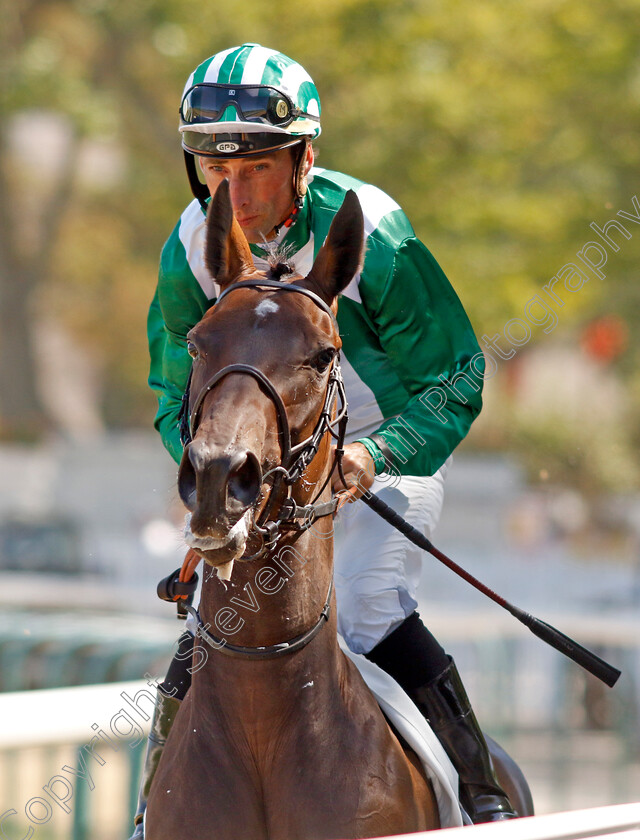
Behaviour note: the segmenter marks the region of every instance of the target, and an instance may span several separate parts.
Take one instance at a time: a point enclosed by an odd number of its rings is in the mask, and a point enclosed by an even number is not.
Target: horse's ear
[[[311,271],[306,279],[329,305],[342,292],[361,268],[364,255],[364,223],[362,211],[358,198],[353,190],[349,190],[346,194],[342,205],[333,220],[326,240],[319,252]]]
[[[253,269],[252,255],[246,237],[234,216],[229,189],[229,183],[226,178],[220,184],[210,202],[207,214],[206,231],[206,242],[204,252],[204,259],[207,268],[222,290],[231,283],[237,280],[244,273]]]

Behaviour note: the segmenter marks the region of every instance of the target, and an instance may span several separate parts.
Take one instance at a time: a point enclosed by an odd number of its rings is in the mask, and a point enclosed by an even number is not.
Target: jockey
[[[220,52],[199,65],[187,80],[180,108],[180,132],[188,176],[195,198],[184,211],[162,251],[158,287],[150,309],[148,327],[151,361],[150,382],[159,404],[155,424],[169,453],[179,462],[182,454],[178,417],[191,366],[185,336],[217,299],[219,289],[202,262],[207,201],[224,178],[228,179],[234,212],[249,242],[257,269],[265,269],[273,246],[281,247],[299,274],[307,274],[348,189],[355,190],[364,213],[366,246],[364,266],[340,297],[337,317],[343,343],[341,363],[351,417],[343,466],[349,486],[370,487],[429,537],[439,518],[450,456],[481,409],[483,358],[464,309],[435,259],[417,237],[400,207],[379,189],[343,174],[315,167],[312,142],[320,135],[320,101],[314,83],[302,67],[281,53],[251,43]],[[461,802],[473,822],[491,822],[516,816],[496,779],[487,747],[455,666],[415,611],[422,552],[362,503],[343,510],[336,519],[335,583],[339,630],[351,650],[364,655],[393,676],[427,718],[459,774]],[[160,689],[146,756],[133,838],[143,838],[143,817],[151,782],[176,711],[190,684],[189,665],[194,636],[186,631]],[[336,477],[333,489],[345,489]]]

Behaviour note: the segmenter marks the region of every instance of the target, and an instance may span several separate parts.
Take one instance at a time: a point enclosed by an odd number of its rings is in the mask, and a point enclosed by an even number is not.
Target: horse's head
[[[337,309],[337,297],[358,271],[363,253],[363,217],[356,194],[349,192],[307,277],[289,273],[277,287],[236,285],[248,281],[280,280],[280,271],[256,271],[248,243],[233,214],[227,181],[221,183],[208,209],[205,263],[222,290],[218,301],[188,334],[188,347],[193,359],[190,406],[193,440],[185,447],[178,478],[180,496],[192,515],[186,530],[186,541],[213,566],[221,566],[243,555],[252,525],[259,517],[269,517],[277,500],[269,497],[283,489],[276,479],[291,447],[310,437],[323,411],[330,373],[341,343],[334,316]],[[303,492],[311,493],[311,483],[329,468],[329,435],[324,435],[321,453],[302,478]],[[301,291],[284,293],[282,288],[293,284]]]

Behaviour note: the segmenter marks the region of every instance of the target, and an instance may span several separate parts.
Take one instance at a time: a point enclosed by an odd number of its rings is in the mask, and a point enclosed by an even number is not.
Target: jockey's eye
[[[310,361],[310,365],[319,372],[322,373],[329,367],[336,353],[335,349],[329,348],[318,352]]]
[[[190,356],[194,359],[198,357],[198,351],[196,346],[192,341],[188,341],[187,344],[187,349]]]

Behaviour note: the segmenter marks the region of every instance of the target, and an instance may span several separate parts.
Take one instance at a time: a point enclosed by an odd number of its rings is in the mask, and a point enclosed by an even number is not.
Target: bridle
[[[193,440],[199,424],[204,400],[209,392],[226,376],[237,373],[252,376],[271,400],[276,412],[282,456],[281,463],[262,477],[272,479],[271,489],[266,504],[252,527],[260,534],[263,544],[261,549],[248,560],[256,559],[272,549],[285,531],[307,531],[318,518],[333,515],[340,504],[337,497],[326,503],[317,502],[330,479],[333,467],[312,503],[299,506],[291,496],[292,488],[300,479],[316,455],[323,438],[328,432],[337,441],[333,460],[346,487],[342,467],[342,460],[347,421],[347,404],[339,362],[337,353],[332,361],[322,409],[312,433],[300,443],[292,445],[291,431],[284,403],[272,382],[263,371],[252,365],[240,363],[228,365],[212,375],[199,392],[190,411],[192,371],[182,399],[180,418],[181,441],[185,447]],[[231,656],[243,658],[275,658],[301,649],[314,637],[328,619],[332,592],[332,582],[319,619],[312,628],[294,639],[276,645],[254,648],[232,645],[207,633],[198,612],[191,607],[184,607],[197,619],[199,635],[218,650]],[[266,279],[241,281],[228,286],[220,295],[213,306],[218,306],[221,300],[233,291],[244,288],[265,288],[305,295],[329,316],[337,330],[337,321],[331,308],[315,293],[303,287]],[[274,512],[274,502],[283,486],[287,488],[286,496]],[[339,399],[341,405],[332,418],[335,403]]]
[[[301,531],[309,529],[317,519],[334,513],[338,505],[338,500],[320,504],[314,502],[300,507],[291,496],[291,488],[301,477],[317,453],[323,437],[328,431],[336,441],[335,460],[340,473],[347,419],[347,403],[337,354],[332,361],[322,411],[310,436],[296,445],[292,445],[292,438],[285,406],[274,385],[265,373],[255,366],[241,363],[228,365],[215,373],[202,387],[189,414],[191,373],[182,400],[180,416],[181,439],[184,446],[192,441],[199,424],[204,399],[217,383],[230,374],[239,373],[253,376],[271,400],[275,408],[281,442],[281,463],[262,478],[274,476],[269,498],[258,519],[252,525],[264,539],[264,548],[272,547],[283,531]],[[214,306],[218,306],[221,300],[233,291],[244,288],[266,288],[303,294],[329,315],[337,330],[336,318],[329,306],[315,293],[301,286],[266,279],[242,281],[231,285],[221,293]],[[281,502],[276,515],[269,519],[275,499],[284,484],[287,488],[286,498]],[[338,398],[341,402],[336,416],[332,418],[333,406]],[[326,481],[316,496],[316,500],[326,487]]]

